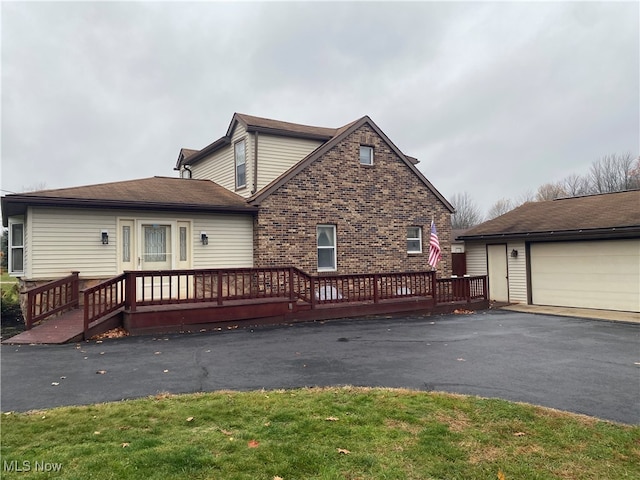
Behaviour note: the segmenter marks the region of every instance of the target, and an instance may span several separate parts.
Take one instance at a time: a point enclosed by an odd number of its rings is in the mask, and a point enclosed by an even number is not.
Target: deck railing
[[[436,303],[445,303],[463,301],[470,302],[474,300],[487,298],[486,280],[486,276],[476,276],[472,277],[437,278],[436,282]]]
[[[27,297],[27,308],[25,322],[25,327],[28,331],[37,322],[45,319],[55,314],[63,312],[77,307],[79,303],[79,272],[72,272],[72,274],[61,279],[30,289],[25,292]]]
[[[126,275],[123,274],[100,283],[83,291],[84,301],[84,330],[85,334],[88,332],[89,326],[92,322],[101,318],[125,306],[126,302]]]
[[[356,303],[376,303],[405,298],[418,297],[429,300],[435,304],[487,299],[487,277],[437,278],[434,271],[416,272],[312,276],[294,267],[266,267],[262,268],[241,268],[147,271],[129,271],[83,291],[84,309],[84,329],[86,333],[91,323],[119,309],[134,311],[141,306],[165,305],[209,302],[221,305],[229,301],[271,298],[287,298],[292,302],[304,302],[314,308],[320,305]],[[78,272],[63,279],[29,290],[26,322],[27,330],[36,322],[56,313],[79,306]]]
[[[133,311],[142,306],[205,302],[221,304],[227,301],[267,298],[288,298],[292,301],[300,300],[313,305],[367,302],[377,303],[387,300],[416,297],[431,298],[436,303],[445,303],[486,299],[486,277],[436,278],[434,271],[416,272],[311,276],[294,267],[266,267],[262,268],[242,268],[158,271],[130,271],[125,273],[127,294],[126,308]]]

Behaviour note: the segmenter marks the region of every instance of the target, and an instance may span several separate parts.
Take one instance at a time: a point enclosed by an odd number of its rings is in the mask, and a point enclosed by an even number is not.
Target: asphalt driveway
[[[65,405],[87,404],[153,395],[160,392],[183,393],[225,389],[244,390],[336,385],[379,386],[445,391],[522,401],[631,424],[640,424],[640,325],[502,311],[484,311],[472,315],[408,316],[380,317],[197,334],[135,337],[57,346],[1,346],[1,411],[22,411]]]

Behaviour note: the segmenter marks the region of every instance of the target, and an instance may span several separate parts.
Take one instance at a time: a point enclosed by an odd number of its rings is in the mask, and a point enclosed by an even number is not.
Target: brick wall
[[[263,201],[254,224],[254,263],[257,267],[294,265],[311,274],[317,273],[316,226],[320,224],[336,224],[337,250],[337,274],[388,272],[430,270],[427,262],[430,221],[435,220],[443,256],[438,266],[438,276],[451,276],[451,221],[450,212],[411,170],[366,123]],[[421,226],[423,234],[423,254],[407,254],[406,234],[408,226]],[[359,147],[362,143],[374,147],[374,166],[362,166],[359,161]]]

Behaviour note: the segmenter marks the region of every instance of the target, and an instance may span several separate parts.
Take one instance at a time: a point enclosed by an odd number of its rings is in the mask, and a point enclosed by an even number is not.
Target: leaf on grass
[[[274,480],[284,480],[282,477],[278,476],[274,476],[273,479]]]
[[[194,419],[194,417],[192,416],[190,417],[189,417],[185,420],[188,422],[192,422]]]
[[[229,436],[233,435],[233,432],[223,429],[220,429],[221,433],[223,433],[225,435]]]
[[[336,421],[340,420],[336,417],[331,416],[324,419],[327,421]]]
[[[527,434],[524,432],[517,432],[513,434],[514,436],[519,437],[525,436]]]
[[[269,427],[271,424],[270,420],[269,422],[264,423],[264,425],[265,427]]]
[[[349,450],[341,448],[337,448],[338,453],[341,454],[347,455],[351,453]]]
[[[107,373],[106,370],[99,370],[95,372],[97,373],[95,374],[99,374],[102,375]]]
[[[498,479],[499,480],[506,480],[506,478],[504,474],[501,470],[499,470],[497,475]]]
[[[251,448],[257,448],[259,446],[259,442],[253,439],[248,442],[248,447]]]
[[[99,431],[94,431],[94,435],[100,435],[101,432]]]
[[[125,442],[121,444],[122,448],[125,448],[130,446],[130,443],[126,442]]]

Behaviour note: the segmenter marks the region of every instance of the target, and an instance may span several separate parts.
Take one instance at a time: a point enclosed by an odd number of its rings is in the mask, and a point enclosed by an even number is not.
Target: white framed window
[[[365,165],[373,165],[373,148],[374,147],[361,145],[360,148],[359,159],[360,157],[360,164]]]
[[[16,219],[14,220],[10,219],[9,224],[9,238],[8,265],[10,274],[24,274],[24,223],[22,219]]]
[[[317,247],[318,271],[337,271],[336,241],[336,225],[317,225]]]
[[[245,139],[235,143],[234,146],[235,170],[235,177],[236,189],[238,189],[246,186],[246,154]]]
[[[412,226],[407,228],[407,253],[422,253],[422,228],[417,226]]]

